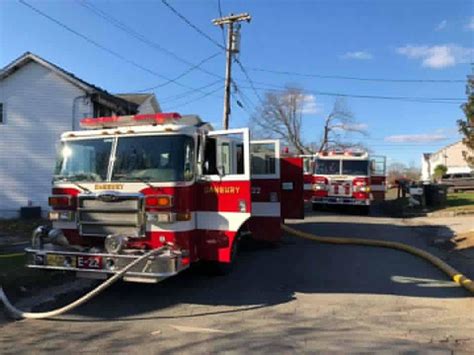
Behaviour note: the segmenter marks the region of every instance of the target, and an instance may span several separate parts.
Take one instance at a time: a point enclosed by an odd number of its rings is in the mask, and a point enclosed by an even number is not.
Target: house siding
[[[141,114],[151,114],[156,113],[151,103],[151,98],[148,98],[139,106],[138,111]]]
[[[35,206],[41,206],[44,213],[48,209],[47,198],[50,193],[52,175],[55,160],[58,141],[62,132],[78,127],[78,120],[83,117],[91,115],[92,106],[87,98],[83,98],[85,92],[48,69],[34,62],[30,62],[0,82],[0,100],[4,105],[4,124],[0,124],[0,217],[16,217],[21,206],[28,206],[29,200]]]
[[[463,155],[463,151],[467,151],[468,149],[462,142],[458,142],[443,148],[438,151],[430,156],[429,163],[425,161],[422,156],[422,180],[429,180],[433,176],[434,170],[438,165],[446,165],[448,173],[464,173],[472,171],[472,170],[464,159]],[[431,173],[429,172],[429,168],[431,169]]]

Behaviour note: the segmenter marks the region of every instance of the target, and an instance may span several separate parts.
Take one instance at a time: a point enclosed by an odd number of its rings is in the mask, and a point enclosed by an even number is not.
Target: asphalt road
[[[231,275],[211,278],[193,269],[157,285],[118,284],[86,305],[59,319],[43,321],[24,321],[7,324],[0,328],[0,354],[35,351],[148,353],[229,352],[273,352],[360,351],[438,351],[443,353],[455,350],[474,352],[474,298],[448,280],[445,275],[424,261],[398,251],[376,248],[319,244],[286,236],[280,248],[242,250],[236,268]],[[322,235],[331,236],[364,237],[402,241],[425,248],[431,232],[425,228],[410,227],[395,219],[341,214],[316,214],[293,226]],[[72,295],[61,302],[71,301]]]

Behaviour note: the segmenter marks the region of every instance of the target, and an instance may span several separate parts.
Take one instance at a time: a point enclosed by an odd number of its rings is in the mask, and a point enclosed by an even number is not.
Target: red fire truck
[[[279,141],[271,140],[250,142],[248,128],[218,131],[195,115],[182,116],[176,113],[160,114],[86,118],[81,121],[82,130],[67,132],[61,135],[61,145],[54,175],[52,193],[49,199],[52,228],[41,226],[34,231],[32,247],[27,249],[28,267],[37,269],[74,271],[79,277],[104,278],[118,272],[131,262],[152,249],[161,249],[158,254],[140,263],[125,274],[125,281],[156,282],[176,274],[198,261],[207,262],[220,271],[226,271],[233,264],[241,237],[251,234],[254,239],[277,242],[281,235],[280,223],[286,218],[303,218],[303,198],[302,159],[280,157]]]
[[[383,156],[369,156],[368,152],[347,150],[345,151],[335,151],[323,152],[315,155],[312,164],[313,171],[311,176],[312,192],[311,200],[314,211],[321,205],[350,205],[359,206],[364,213],[368,213],[372,201],[382,201],[385,199],[386,181],[386,158]],[[308,180],[308,175],[304,179]]]

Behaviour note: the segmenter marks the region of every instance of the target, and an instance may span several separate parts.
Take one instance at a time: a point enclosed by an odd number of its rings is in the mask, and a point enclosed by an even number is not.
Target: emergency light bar
[[[114,128],[126,126],[149,125],[159,125],[173,123],[182,118],[179,113],[172,112],[171,113],[144,114],[121,116],[114,116],[91,118],[85,118],[80,121],[81,128],[88,129]]]
[[[346,150],[344,151],[338,150],[334,151],[325,151],[321,152],[321,155],[324,156],[336,156],[340,155],[347,156],[361,157],[367,154],[366,152],[362,151],[358,151]]]

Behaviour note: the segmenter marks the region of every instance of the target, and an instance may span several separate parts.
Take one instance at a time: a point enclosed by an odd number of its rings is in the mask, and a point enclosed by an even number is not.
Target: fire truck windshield
[[[192,137],[181,135],[161,135],[159,136],[145,136],[123,137],[118,139],[115,162],[113,169],[112,181],[139,181],[164,182],[187,181],[192,180],[194,173],[194,146]]]
[[[86,181],[104,181],[107,177],[107,172],[112,148],[113,138],[102,138],[100,139],[90,139],[67,141],[63,142],[57,162],[55,172],[55,180]]]
[[[55,171],[55,180],[74,181],[91,181],[96,182],[108,180],[109,164],[112,171],[111,181],[131,182],[136,181],[165,182],[188,181],[192,180],[194,175],[194,145],[192,137],[181,135],[158,135],[156,136],[141,136],[110,138],[99,138],[64,141],[61,148]],[[117,140],[114,162],[110,164],[114,139]]]
[[[329,160],[317,159],[315,165],[315,172],[316,174],[329,175],[335,175],[340,174],[340,160],[333,159]]]
[[[342,163],[342,174],[345,175],[361,175],[365,176],[368,175],[368,171],[369,163],[367,160],[343,160]]]

